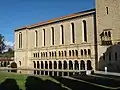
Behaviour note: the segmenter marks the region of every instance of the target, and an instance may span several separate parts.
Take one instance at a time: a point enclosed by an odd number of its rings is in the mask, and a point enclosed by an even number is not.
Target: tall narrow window
[[[106,7],[106,12],[108,16],[109,9],[110,8]]]
[[[117,51],[115,54],[115,59],[117,62]]]
[[[64,44],[64,29],[62,24],[61,27],[60,40],[61,44]]]
[[[105,60],[105,53],[103,53],[103,60]]]
[[[88,54],[90,57],[91,53],[91,50],[89,48],[88,50]]]
[[[43,46],[45,46],[45,29],[43,29]]]
[[[109,52],[109,61],[111,61],[111,52]]]
[[[22,48],[22,33],[20,31],[19,36],[19,40],[18,38],[19,42],[19,48]]]
[[[53,27],[51,28],[52,32],[52,45],[54,45],[54,28]]]
[[[86,22],[87,21],[83,20],[83,29],[84,41],[87,42],[87,27]]]
[[[35,47],[39,46],[38,45],[38,33],[39,32],[35,31]]]
[[[71,30],[72,35],[71,33],[72,37],[71,36],[72,39],[72,43],[75,43],[75,36],[74,27],[74,23],[71,23],[71,28],[72,32]]]

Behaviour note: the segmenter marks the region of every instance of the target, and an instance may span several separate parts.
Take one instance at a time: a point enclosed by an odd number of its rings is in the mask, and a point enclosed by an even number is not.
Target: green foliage
[[[6,44],[5,46],[4,40],[5,42],[4,35],[3,37],[1,33],[0,36],[0,53],[4,52],[2,51],[5,50]]]

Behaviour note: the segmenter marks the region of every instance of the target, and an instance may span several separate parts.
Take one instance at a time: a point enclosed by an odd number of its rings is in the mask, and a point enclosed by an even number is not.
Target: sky
[[[20,27],[33,24],[47,20],[54,18],[55,18],[63,16],[74,13],[90,9],[95,8],[95,0],[0,0],[0,34],[2,34],[5,38],[7,44],[9,44],[13,45],[14,41],[14,31],[16,28],[20,28]]]

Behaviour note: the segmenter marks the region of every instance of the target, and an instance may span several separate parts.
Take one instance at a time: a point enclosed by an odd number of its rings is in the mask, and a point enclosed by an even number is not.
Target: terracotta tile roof
[[[55,22],[64,20],[72,18],[79,16],[85,15],[88,14],[96,12],[95,11],[95,9],[89,9],[91,10],[87,10],[85,11],[79,12],[65,16],[61,16],[63,17],[56,18],[42,22],[35,24],[22,27],[15,30],[16,31],[24,29],[28,29],[39,26],[48,24],[53,23]]]

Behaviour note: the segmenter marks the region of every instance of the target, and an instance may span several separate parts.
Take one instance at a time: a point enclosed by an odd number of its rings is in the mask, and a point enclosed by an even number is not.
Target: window
[[[54,57],[54,52],[52,52],[52,57]]]
[[[56,56],[57,56],[55,51],[54,53],[56,58]]]
[[[39,57],[39,52],[38,54],[38,59]]]
[[[72,50],[72,54],[74,57],[74,50]]]
[[[61,26],[61,31],[60,35],[61,41],[60,39],[62,45],[63,43],[64,45],[64,29],[62,24]]]
[[[79,51],[75,50],[76,56],[78,56],[78,52]]]
[[[74,23],[71,23],[71,28],[72,32],[71,36],[72,34],[72,43],[75,43],[75,36],[74,27]]]
[[[66,57],[67,55],[66,51],[65,50],[64,53]]]
[[[21,61],[19,61],[19,65],[21,66]]]
[[[87,21],[83,20],[83,31],[84,41],[87,42],[87,27],[86,22]]]
[[[35,57],[35,53],[33,53],[33,57]]]
[[[62,52],[62,58],[63,56],[63,50]]]
[[[69,49],[69,56],[71,56],[71,51]]]
[[[91,52],[89,48],[88,51],[88,55],[91,55]]]
[[[43,53],[41,51],[41,57],[43,57]]]
[[[46,58],[47,56],[47,51],[46,53]]]
[[[39,46],[38,45],[38,33],[39,32],[35,31],[35,47]]]
[[[59,52],[59,56],[61,56],[60,50]]]
[[[22,33],[20,31],[19,36],[19,41],[18,39],[19,43],[19,48],[22,48]]]
[[[87,55],[87,51],[88,50],[84,49],[84,55]]]
[[[110,8],[106,7],[106,13],[108,16],[109,9]]]
[[[83,50],[81,50],[81,56],[83,56]]]
[[[111,61],[111,52],[109,52],[109,61]]]
[[[52,26],[51,30],[52,28],[52,39],[51,42],[52,40],[52,45],[54,45],[54,28]]]
[[[115,59],[117,62],[117,52],[115,52]]]
[[[105,53],[103,53],[103,60],[105,60]]]
[[[45,46],[45,29],[43,29],[43,46]]]
[[[49,52],[49,56],[51,57],[51,52]]]

